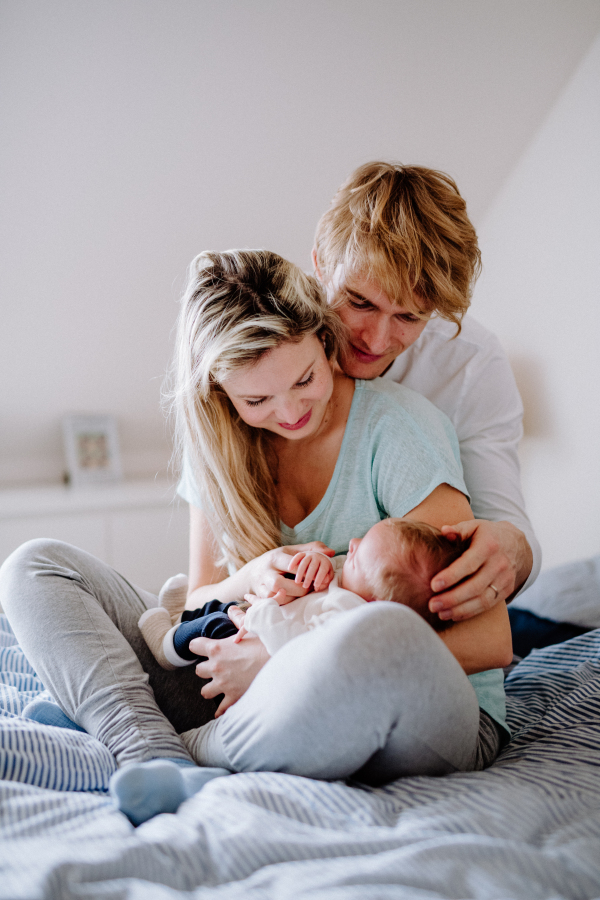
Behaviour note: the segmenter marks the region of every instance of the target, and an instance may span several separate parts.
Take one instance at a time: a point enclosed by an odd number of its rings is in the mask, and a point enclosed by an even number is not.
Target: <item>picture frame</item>
[[[66,483],[76,486],[114,482],[122,479],[122,465],[119,444],[117,419],[113,416],[76,414],[67,416],[63,419],[62,426],[67,468],[65,478]]]

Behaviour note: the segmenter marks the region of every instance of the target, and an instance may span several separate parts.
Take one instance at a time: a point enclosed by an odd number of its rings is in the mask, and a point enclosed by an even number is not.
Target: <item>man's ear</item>
[[[317,254],[316,247],[313,247],[312,252],[312,260],[314,268],[315,274],[318,279],[322,284],[323,281],[323,277],[318,265],[317,258]]]

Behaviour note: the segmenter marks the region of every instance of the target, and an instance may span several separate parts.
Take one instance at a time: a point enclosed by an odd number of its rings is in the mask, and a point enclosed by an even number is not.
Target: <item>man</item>
[[[507,358],[495,336],[464,315],[469,307],[473,285],[481,268],[476,233],[453,179],[428,168],[373,162],[360,167],[345,181],[318,225],[313,256],[316,272],[347,329],[349,342],[340,363],[349,376],[368,379],[384,375],[426,396],[451,419],[458,435],[465,478],[476,520],[445,529],[471,539],[471,547],[457,562],[436,577],[431,587],[439,593],[430,606],[442,617],[459,621],[510,597],[535,580],[541,566],[541,553],[523,504],[517,448],[522,432],[522,405]]]

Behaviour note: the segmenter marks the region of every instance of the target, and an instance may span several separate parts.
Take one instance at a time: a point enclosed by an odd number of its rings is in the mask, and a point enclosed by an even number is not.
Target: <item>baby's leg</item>
[[[155,607],[144,612],[139,620],[138,625],[145,640],[155,659],[164,670],[172,671],[181,666],[190,665],[189,661],[176,662],[172,657],[173,653],[173,638],[178,626],[173,625],[168,610],[162,607]]]
[[[479,710],[476,695],[461,667],[430,627],[413,611],[395,603],[373,603],[335,617],[324,625],[291,641],[266,664],[243,697],[218,719],[181,736],[198,764],[222,766],[238,771],[278,771],[324,779],[341,779],[358,773],[366,783],[381,783],[405,775],[438,775],[474,767],[479,724]]]
[[[185,608],[187,598],[188,586],[188,577],[181,573],[168,579],[160,590],[158,598],[159,602],[159,607],[163,608],[168,612],[173,626],[178,621]]]
[[[111,568],[84,551],[58,541],[40,540],[27,543],[8,558],[0,570],[0,599],[25,654],[66,715],[105,744],[120,764],[162,757],[186,760],[190,758],[177,733],[212,719],[216,703],[202,699],[200,692],[204,682],[196,676],[192,667],[168,674],[157,664],[144,641],[137,624],[142,613],[157,602],[155,597],[134,587]]]
[[[225,611],[205,614],[203,610],[194,611],[199,615],[174,626],[166,609],[161,606],[147,610],[140,618],[138,624],[146,642],[156,660],[162,668],[170,671],[197,663],[201,658],[189,649],[190,642],[197,637],[208,637],[214,639],[221,639],[236,634],[237,630]]]
[[[228,607],[235,606],[233,602],[223,604],[216,601],[210,601],[200,610],[188,611],[182,616],[183,620],[173,634],[173,648],[178,657],[183,660],[182,664],[197,663],[201,658],[190,650],[189,643],[197,637],[206,637],[214,640],[227,638],[236,634],[238,630],[227,614]]]

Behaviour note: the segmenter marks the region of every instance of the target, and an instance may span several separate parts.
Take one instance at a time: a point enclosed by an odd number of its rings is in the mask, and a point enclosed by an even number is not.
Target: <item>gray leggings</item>
[[[372,784],[404,775],[437,774],[480,768],[495,756],[499,746],[490,747],[483,756],[477,696],[461,667],[428,625],[412,611],[395,603],[372,603],[340,616],[287,644],[261,671],[244,696],[219,719],[214,721],[215,701],[201,697],[202,682],[192,666],[167,672],[156,663],[136,626],[141,613],[158,602],[154,596],[131,585],[110,567],[82,550],[60,542],[42,539],[24,544],[0,568],[0,601],[27,657],[64,712],[108,747],[120,764],[160,757],[190,758],[180,732],[191,747],[189,730],[211,723],[197,733],[196,744],[204,746],[214,765],[219,757],[233,771],[271,770],[327,779],[353,776]]]

